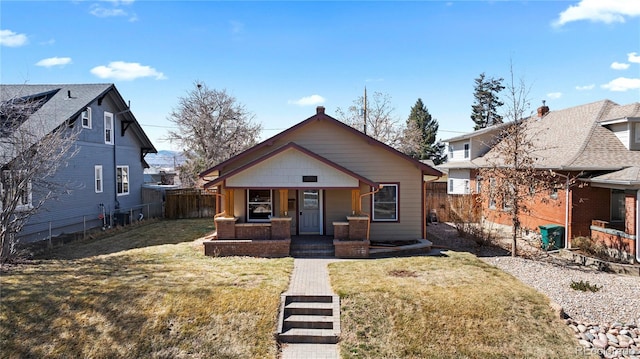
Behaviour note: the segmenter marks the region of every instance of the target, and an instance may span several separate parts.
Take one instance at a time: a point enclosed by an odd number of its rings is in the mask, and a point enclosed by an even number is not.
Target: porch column
[[[360,200],[360,191],[359,189],[356,189],[352,190],[352,211],[351,215],[357,215],[361,214],[356,212],[359,212],[360,207],[358,204],[358,203]]]
[[[280,199],[280,206],[279,216],[282,217],[286,217],[288,214],[288,189],[279,189]]]
[[[234,190],[232,189],[228,189],[227,187],[226,192],[226,199],[225,208],[227,213],[227,217],[234,217]]]

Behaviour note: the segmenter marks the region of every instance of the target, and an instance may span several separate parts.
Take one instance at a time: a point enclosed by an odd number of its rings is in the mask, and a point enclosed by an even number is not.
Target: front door
[[[299,222],[300,226],[299,231],[300,234],[322,234],[321,221],[321,206],[322,208],[321,190],[314,189],[299,190],[300,217]]]

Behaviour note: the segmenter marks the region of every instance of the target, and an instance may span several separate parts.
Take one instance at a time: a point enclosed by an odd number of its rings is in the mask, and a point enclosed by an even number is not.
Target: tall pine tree
[[[420,98],[419,98],[412,108],[406,124],[402,146],[404,153],[418,160],[431,159],[437,165],[444,162],[444,144],[440,142],[436,142],[436,137],[439,126],[437,119],[433,118]]]
[[[503,117],[496,112],[504,103],[499,100],[498,94],[505,88],[502,84],[503,78],[496,79],[492,77],[488,79],[485,75],[485,73],[481,73],[478,78],[475,79],[474,102],[472,109],[471,119],[475,122],[474,130],[477,130],[497,124],[503,123]]]

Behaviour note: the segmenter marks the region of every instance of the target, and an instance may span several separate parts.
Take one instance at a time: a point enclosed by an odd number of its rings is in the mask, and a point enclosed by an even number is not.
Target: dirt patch
[[[388,275],[396,277],[416,277],[418,276],[417,272],[408,270],[392,270],[388,272]]]

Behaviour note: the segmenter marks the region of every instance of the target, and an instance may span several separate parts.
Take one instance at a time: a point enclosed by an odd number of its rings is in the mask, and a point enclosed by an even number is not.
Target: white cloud
[[[636,52],[632,52],[632,53],[627,54],[628,58],[628,61],[634,63],[640,63],[640,56],[638,56]]]
[[[625,70],[629,68],[630,64],[626,63],[613,62],[610,67],[615,70]]]
[[[112,7],[105,7],[100,4],[93,4],[90,9],[89,13],[97,17],[105,18],[108,17],[129,17],[129,22],[134,22],[138,20],[137,14],[131,14],[119,6],[124,5],[131,5],[134,1],[129,1],[107,0],[107,2],[111,3]]]
[[[562,93],[560,92],[555,92],[551,93],[548,93],[547,96],[548,98],[553,99],[557,99],[561,97],[562,95]]]
[[[581,91],[591,90],[595,88],[595,84],[588,84],[590,85],[576,86],[575,88],[576,90]]]
[[[116,62],[111,62],[106,66],[103,65],[92,68],[91,73],[102,79],[129,80],[146,77],[153,77],[158,80],[166,79],[164,74],[151,67],[142,65],[138,63],[129,63],[121,61],[114,61]]]
[[[555,26],[561,26],[570,22],[584,20],[588,20],[594,22],[603,22],[608,24],[616,22],[624,23],[627,17],[631,17],[640,16],[640,1],[634,0],[582,0],[576,5],[571,6],[559,14],[559,18],[552,24]]]
[[[297,100],[289,100],[288,103],[290,104],[294,104],[300,106],[310,106],[324,103],[326,99],[319,95],[314,94],[314,95],[303,97]]]
[[[630,78],[620,77],[613,80],[606,84],[600,86],[611,91],[622,92],[628,91],[626,90],[640,89],[640,78]]]
[[[19,34],[14,32],[10,30],[0,30],[0,45],[10,47],[17,47],[22,46],[27,44],[28,40],[27,36],[24,34]]]
[[[69,57],[53,57],[49,58],[43,59],[34,64],[37,66],[48,67],[59,66],[63,66],[72,63],[72,59]]]

